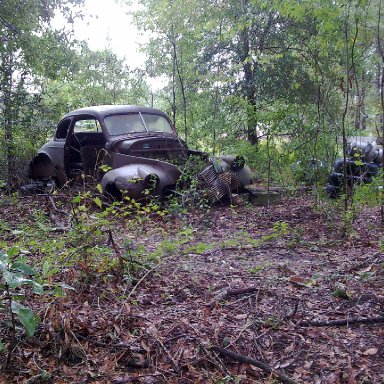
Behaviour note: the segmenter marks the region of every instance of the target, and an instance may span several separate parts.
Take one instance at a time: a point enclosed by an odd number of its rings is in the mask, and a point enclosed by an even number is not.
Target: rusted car
[[[228,156],[209,159],[205,153],[192,150],[179,138],[167,115],[158,109],[138,106],[117,105],[113,106],[95,106],[76,110],[66,114],[58,124],[54,137],[40,149],[30,164],[29,175],[33,180],[41,182],[53,181],[60,187],[83,174],[100,180],[104,193],[119,197],[124,194],[134,199],[141,199],[148,190],[152,195],[163,196],[175,191],[181,174],[180,167],[190,156],[197,156],[206,162],[206,167],[197,175],[202,184],[208,188],[213,199],[221,199],[235,189],[243,187],[251,183],[251,174],[242,157]]]
[[[383,148],[373,140],[365,143],[359,143],[355,142],[349,143],[347,150],[347,155],[346,159],[340,158],[335,161],[332,172],[328,175],[328,183],[326,187],[326,192],[329,198],[337,198],[343,193],[344,185],[343,177],[346,177],[346,186],[351,189],[355,186],[363,183],[366,184],[371,183],[374,177],[377,177],[380,171],[384,166]]]

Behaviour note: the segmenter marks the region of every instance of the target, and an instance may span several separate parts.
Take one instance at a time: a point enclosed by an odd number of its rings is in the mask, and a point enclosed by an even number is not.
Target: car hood
[[[174,154],[180,155],[187,154],[187,147],[183,142],[176,137],[161,135],[156,136],[150,136],[136,137],[131,139],[127,138],[119,139],[114,141],[109,144],[110,150],[117,153],[140,157],[161,158],[168,158]]]

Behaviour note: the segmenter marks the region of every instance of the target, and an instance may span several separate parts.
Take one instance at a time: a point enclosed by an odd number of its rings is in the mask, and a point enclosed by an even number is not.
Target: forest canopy
[[[82,0],[49,1],[31,0],[3,0],[0,16],[0,84],[1,180],[16,186],[25,176],[25,167],[37,149],[52,133],[59,118],[69,110],[90,105],[111,104],[134,104],[154,106],[166,111],[182,137],[190,146],[217,154],[225,152],[240,152],[247,156],[263,178],[268,161],[275,179],[284,180],[281,169],[300,160],[317,158],[325,164],[331,164],[342,151],[340,137],[360,134],[378,136],[382,128],[383,98],[383,43],[382,0],[336,1],[265,1],[257,0],[221,1],[139,0],[134,8],[132,1],[121,1],[127,13],[132,13],[137,27],[150,38],[141,46],[148,58],[143,68],[130,68],[129,58],[122,59],[109,49],[93,52],[84,41],[75,40],[72,28],[58,30],[51,26],[55,13],[63,13],[69,26],[82,21]],[[164,87],[154,93],[149,85],[152,80],[160,77],[166,80]]]

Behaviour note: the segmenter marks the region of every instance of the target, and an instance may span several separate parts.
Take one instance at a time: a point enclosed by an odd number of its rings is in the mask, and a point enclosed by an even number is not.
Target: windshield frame
[[[169,119],[166,115],[155,113],[142,112],[138,112],[126,113],[119,113],[107,115],[103,117],[103,122],[106,131],[109,136],[113,137],[124,136],[134,134],[134,135],[141,134],[161,134],[176,135],[175,130]],[[108,128],[108,124],[106,122],[107,118],[118,116],[128,116],[130,115],[137,116],[138,114],[140,121],[143,126],[144,130],[125,131],[125,132],[115,134],[111,133],[110,128]],[[165,119],[169,127],[169,131],[159,130],[149,130],[147,123],[145,120],[145,115],[152,116],[156,116],[160,118]]]

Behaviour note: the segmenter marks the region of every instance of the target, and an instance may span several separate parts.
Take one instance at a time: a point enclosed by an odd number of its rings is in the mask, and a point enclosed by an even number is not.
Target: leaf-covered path
[[[245,206],[217,207],[204,211],[198,210],[183,214],[176,214],[144,223],[144,230],[128,231],[123,224],[114,231],[114,245],[117,250],[129,243],[129,256],[133,264],[148,263],[129,281],[117,281],[114,276],[94,273],[83,264],[62,271],[61,279],[76,288],[64,297],[42,303],[36,296],[30,302],[43,320],[34,338],[27,339],[21,335],[13,357],[13,368],[1,376],[4,382],[57,383],[271,383],[276,381],[304,383],[383,383],[384,337],[384,258],[380,243],[382,239],[378,209],[366,209],[348,230],[344,231],[336,205],[315,205],[312,196],[298,198],[289,198],[281,205],[266,207]],[[8,242],[20,223],[20,207],[5,206],[4,216],[8,226],[1,236]],[[26,200],[23,214],[33,220],[32,205],[39,206],[39,202]],[[265,364],[264,370],[257,366],[257,362]]]

